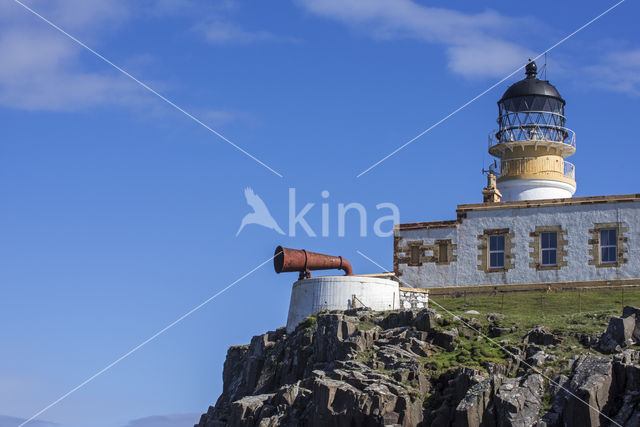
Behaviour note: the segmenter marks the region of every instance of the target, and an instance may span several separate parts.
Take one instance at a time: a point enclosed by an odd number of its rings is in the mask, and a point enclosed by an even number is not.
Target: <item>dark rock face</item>
[[[612,353],[620,351],[624,348],[640,343],[640,309],[634,307],[624,306],[622,317],[612,317],[607,329],[600,337],[596,345],[598,349],[604,353]]]
[[[413,312],[397,312],[377,320],[372,312],[351,310],[343,313],[334,312],[318,316],[316,324],[305,326],[304,322],[291,334],[287,335],[280,330],[253,338],[248,347],[232,347],[228,352],[224,370],[224,389],[215,406],[202,416],[199,426],[238,425],[298,425],[323,426],[386,425],[390,424],[410,426],[419,424],[423,418],[423,397],[429,386],[419,359],[433,353],[431,341],[435,340],[427,333],[435,324],[435,313],[424,310],[415,316]],[[443,333],[442,343],[451,344],[455,338],[448,333]],[[375,360],[367,360],[363,355],[376,353]],[[385,326],[376,328],[374,321]]]
[[[520,378],[512,378],[504,380],[496,392],[495,398],[498,417],[498,425],[503,426],[532,426],[539,420],[539,413],[543,403],[544,383],[544,378],[539,374],[530,374]]]
[[[481,382],[471,387],[466,393],[463,398],[456,407],[455,421],[454,425],[467,427],[492,426],[497,425],[497,417],[494,397],[502,382],[502,377],[497,375],[485,379]]]
[[[459,334],[458,328],[445,327],[437,313],[431,310],[394,312],[386,315],[361,309],[353,309],[343,312],[327,312],[301,323],[293,333],[287,335],[284,328],[252,338],[250,345],[231,347],[228,351],[223,374],[224,388],[214,407],[210,407],[196,427],[233,426],[423,426],[515,427],[606,426],[615,425],[640,427],[640,352],[629,349],[607,358],[586,354],[571,357],[563,374],[545,375],[547,364],[555,358],[549,353],[561,338],[538,327],[524,335],[522,344],[505,347],[504,359],[489,359],[482,369],[451,365],[448,369],[436,369],[433,360],[446,358],[447,354],[462,356],[478,338]],[[626,317],[635,319],[637,311],[625,308]],[[629,327],[631,339],[636,330]]]
[[[533,329],[526,334],[524,338],[525,343],[541,345],[545,346],[549,345],[553,345],[559,343],[560,339],[551,333],[547,332],[544,328],[540,326]]]

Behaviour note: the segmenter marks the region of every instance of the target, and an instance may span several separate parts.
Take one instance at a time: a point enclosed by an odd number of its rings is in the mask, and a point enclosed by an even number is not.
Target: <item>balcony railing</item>
[[[564,163],[564,172],[563,174],[565,178],[567,178],[575,180],[575,166],[571,163],[565,160]]]
[[[575,132],[569,128],[550,125],[526,124],[524,125],[512,126],[503,128],[496,132],[489,135],[489,148],[500,144],[530,141],[539,141],[543,143],[558,143],[565,144],[575,149],[576,145]]]

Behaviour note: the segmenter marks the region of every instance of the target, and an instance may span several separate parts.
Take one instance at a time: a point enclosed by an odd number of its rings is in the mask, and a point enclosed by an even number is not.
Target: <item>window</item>
[[[505,235],[489,235],[489,268],[505,268]]]
[[[600,232],[600,259],[601,263],[606,264],[617,263],[617,229],[601,229]]]
[[[498,229],[487,229],[483,230],[483,234],[477,235],[478,241],[478,259],[477,269],[489,273],[503,273],[515,268],[515,261],[516,255],[513,251],[515,246],[513,242],[515,235],[507,228],[502,228]]]
[[[417,266],[421,265],[421,247],[417,245],[414,245],[410,246],[410,263],[409,265]]]
[[[561,225],[539,225],[528,235],[532,238],[529,242],[529,246],[530,250],[529,255],[531,260],[528,266],[539,271],[548,270],[558,270],[569,265],[566,258],[568,254],[568,244],[567,231],[563,229]]]
[[[588,242],[591,247],[589,251],[590,257],[588,264],[593,265],[598,268],[616,268],[628,262],[628,239],[629,228],[620,222],[611,222],[609,223],[595,223],[593,228],[589,229],[589,238]]]
[[[446,242],[442,242],[438,244],[438,262],[443,263],[448,263],[449,261],[448,250],[449,252],[449,244]]]
[[[540,235],[541,261],[542,266],[557,266],[557,232],[541,232]]]

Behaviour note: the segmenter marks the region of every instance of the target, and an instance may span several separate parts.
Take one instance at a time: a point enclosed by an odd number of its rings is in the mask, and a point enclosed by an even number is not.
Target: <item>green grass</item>
[[[478,296],[463,298],[433,298],[430,306],[440,312],[444,311],[438,304],[455,314],[461,314],[469,310],[477,310],[480,315],[467,315],[486,323],[486,314],[493,312],[505,314],[505,319],[500,323],[504,326],[518,325],[519,329],[518,336],[537,325],[543,325],[554,331],[563,332],[581,332],[590,334],[603,331],[607,324],[606,315],[622,315],[622,294],[620,290],[599,290],[597,291],[583,291],[580,298],[578,292],[526,293],[518,293],[504,294],[504,303],[502,299],[502,295]],[[631,305],[640,306],[640,290],[624,290],[624,305]]]
[[[357,360],[361,362],[366,363],[370,361],[373,357],[375,353],[375,352],[372,348],[368,348],[357,355]]]
[[[365,321],[361,321],[361,322],[357,324],[357,329],[363,331],[371,330],[372,329],[376,326],[372,321],[366,320]]]
[[[549,362],[544,366],[556,373],[566,371],[566,360],[577,352],[585,350],[577,337],[582,334],[597,335],[607,328],[609,315],[620,316],[622,312],[622,294],[620,290],[583,291],[579,301],[579,292],[525,293],[504,294],[504,303],[501,295],[432,299],[430,306],[444,315],[442,321],[457,326],[462,324],[451,321],[451,316],[444,311],[442,306],[452,313],[467,319],[473,317],[482,324],[483,333],[487,333],[489,323],[486,318],[487,313],[502,313],[505,319],[499,322],[500,326],[509,328],[516,325],[516,331],[492,340],[497,342],[505,340],[515,345],[521,344],[523,335],[537,325],[544,326],[549,331],[561,336],[562,343],[545,350],[558,358],[555,362]],[[432,367],[439,372],[458,366],[476,367],[486,361],[499,361],[505,355],[496,353],[497,349],[488,345],[490,341],[483,339],[480,343],[481,348],[490,351],[483,354],[479,349],[469,348],[469,344],[463,342],[463,348],[449,353],[442,351],[431,357]],[[624,290],[624,305],[640,306],[640,290],[628,290]],[[463,314],[470,309],[481,313],[475,315]],[[593,347],[590,351],[597,352]]]
[[[465,367],[483,369],[486,362],[503,363],[505,360],[505,354],[495,345],[486,340],[472,340],[461,336],[458,340],[458,345],[454,351],[439,351],[428,357],[421,358],[421,361],[428,370],[437,375],[450,369],[458,367]]]
[[[311,327],[317,323],[317,314],[306,317],[303,321],[302,320],[298,326],[298,328],[302,328],[304,331],[308,331]]]
[[[552,397],[551,393],[547,391],[547,392],[544,393],[543,398],[542,404],[540,408],[539,415],[541,416],[548,412],[552,410]]]

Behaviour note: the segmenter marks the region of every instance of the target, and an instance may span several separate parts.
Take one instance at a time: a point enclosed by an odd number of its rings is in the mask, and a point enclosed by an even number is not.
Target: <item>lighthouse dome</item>
[[[526,65],[526,77],[510,86],[505,92],[502,97],[498,102],[506,111],[535,111],[554,112],[558,113],[562,112],[565,102],[556,88],[546,80],[541,80],[536,77],[537,73],[537,66],[533,60]]]

